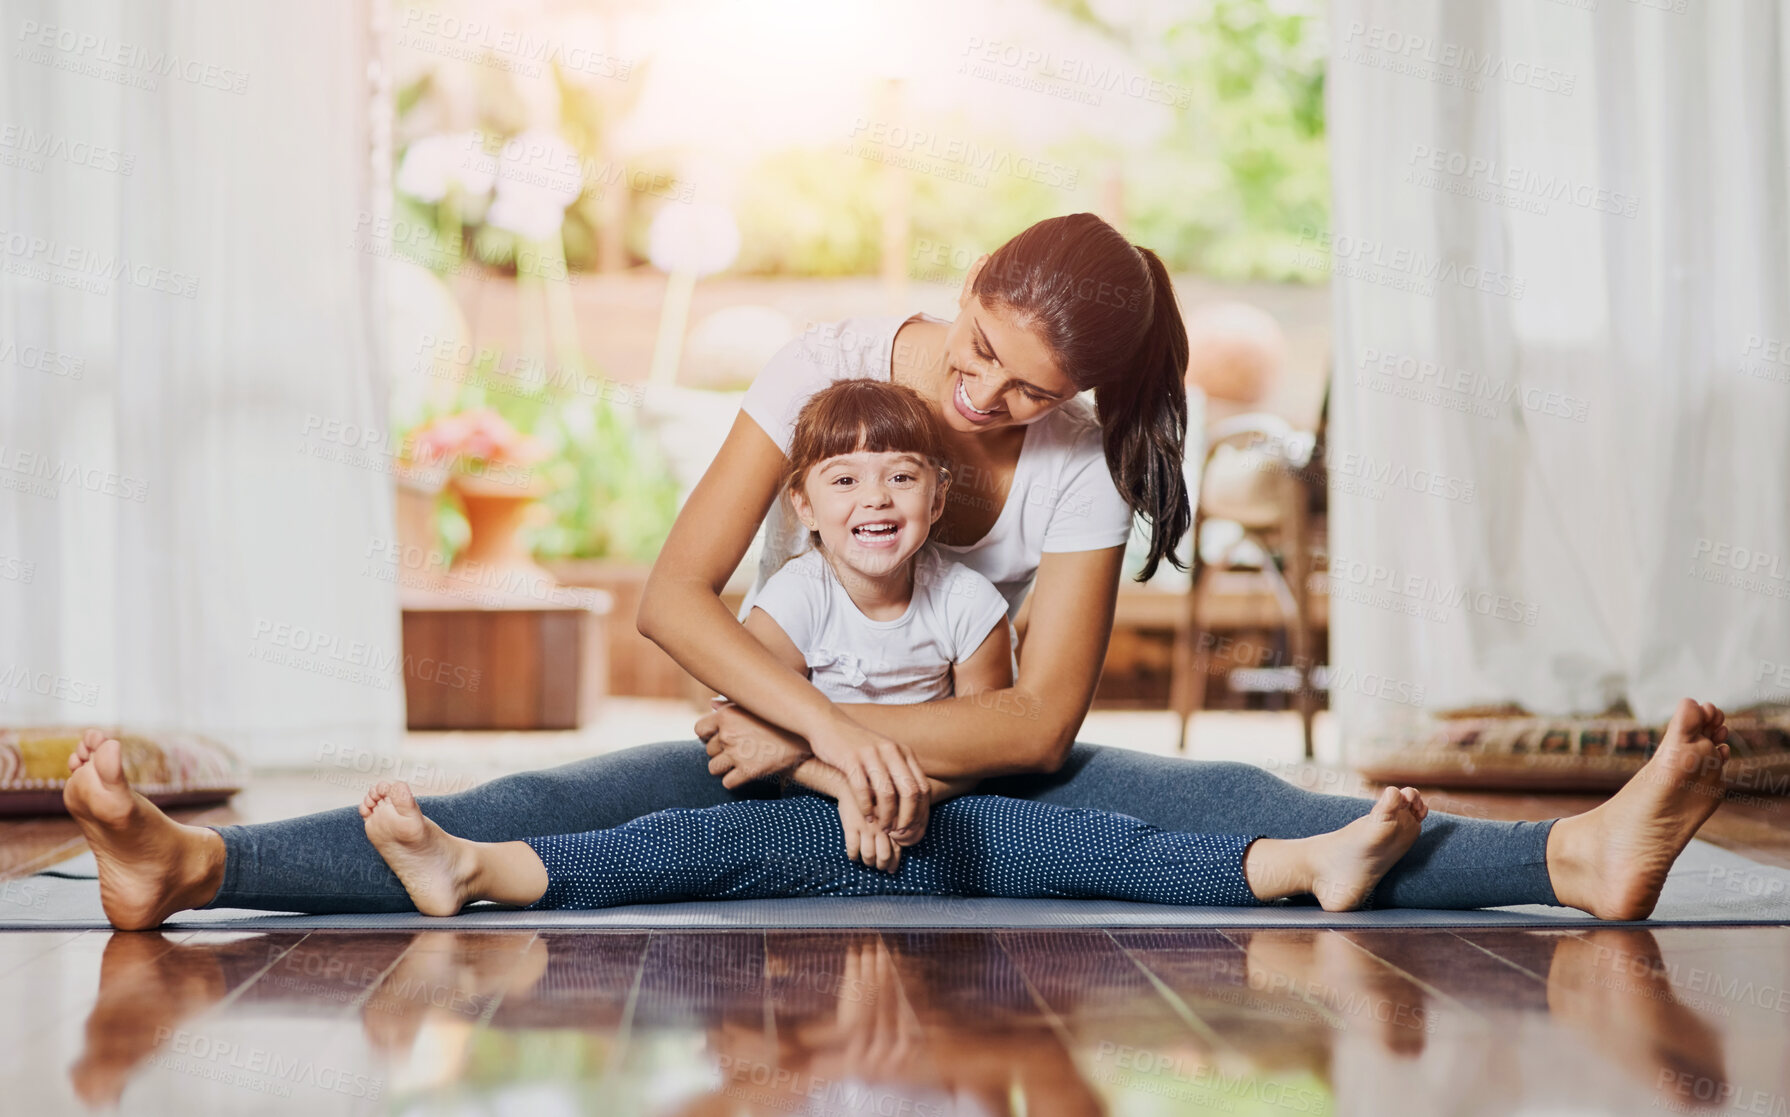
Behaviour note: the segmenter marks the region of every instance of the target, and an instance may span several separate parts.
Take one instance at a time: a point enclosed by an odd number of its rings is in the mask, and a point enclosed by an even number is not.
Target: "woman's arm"
[[[1090,705],[1112,627],[1123,547],[1043,555],[1029,605],[1030,619],[1017,679],[1012,686],[916,705],[842,704],[855,720],[911,747],[929,776],[951,781],[963,777],[982,779],[1012,773],[1053,771],[1062,764]],[[698,734],[710,742],[711,755],[732,748],[735,740],[762,748],[762,736],[781,732],[744,710],[717,710],[698,723]],[[758,778],[749,756],[742,756],[736,780]]]
[[[785,463],[781,450],[743,411],[736,419],[723,446],[681,510],[646,584],[637,616],[637,630],[660,646],[699,681],[780,727],[805,739],[816,756],[842,771],[866,816],[894,829],[912,824],[925,776],[908,748],[856,721],[745,630],[720,599],[720,592],[744,555],[778,491]]]
[[[1119,546],[1101,550],[1043,554],[1034,586],[1024,653],[1014,685],[915,706],[847,704],[842,707],[864,725],[911,746],[928,775],[949,780],[959,777],[985,778],[1013,773],[1054,771],[1063,763],[1091,704],[1112,628],[1124,548]]]

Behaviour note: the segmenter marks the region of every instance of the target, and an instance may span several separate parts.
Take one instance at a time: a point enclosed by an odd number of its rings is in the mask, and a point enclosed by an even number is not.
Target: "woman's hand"
[[[791,772],[811,757],[807,744],[798,737],[757,717],[735,703],[717,699],[711,712],[696,723],[695,730],[706,746],[711,774],[721,776],[724,787],[733,789],[753,780],[774,778]]]
[[[861,815],[884,831],[912,833],[917,820],[925,819],[930,793],[927,777],[909,747],[866,728],[842,714],[822,730],[809,736],[808,744],[813,756],[842,773]]]
[[[860,814],[883,830],[897,833],[909,845],[923,835],[930,801],[928,780],[911,750],[842,716],[807,742],[725,699],[716,701],[715,709],[696,723],[695,730],[712,759],[709,768],[730,790],[750,781],[789,773],[811,756],[838,770],[846,784],[833,797],[854,802]]]

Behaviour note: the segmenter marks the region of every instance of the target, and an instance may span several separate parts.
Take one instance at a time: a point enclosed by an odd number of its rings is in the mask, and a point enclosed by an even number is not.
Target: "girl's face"
[[[1007,310],[986,305],[971,292],[986,256],[971,267],[959,299],[960,312],[946,333],[944,375],[937,400],[944,422],[954,431],[977,434],[1032,423],[1072,399],[1078,391],[1041,337]]]
[[[800,487],[790,493],[795,512],[810,531],[817,531],[828,553],[865,577],[880,577],[898,570],[926,542],[932,523],[943,513],[945,490],[937,471],[919,455],[902,452],[860,451],[823,460],[809,469]]]

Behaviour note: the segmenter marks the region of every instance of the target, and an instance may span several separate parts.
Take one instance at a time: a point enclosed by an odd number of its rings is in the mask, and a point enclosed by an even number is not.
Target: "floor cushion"
[[[1373,782],[1456,788],[1571,791],[1601,791],[1617,789],[1654,754],[1664,726],[1641,723],[1631,717],[1543,718],[1520,714],[1440,715],[1428,735],[1414,744],[1369,745],[1360,750],[1358,770]],[[1745,794],[1780,795],[1790,792],[1790,715],[1778,710],[1768,714],[1743,711],[1728,717],[1730,757],[1724,773],[1731,799]]]
[[[125,772],[133,787],[161,807],[189,806],[225,801],[242,787],[247,770],[227,747],[197,734],[174,732],[126,732],[104,729],[122,743]],[[80,740],[81,728],[0,728],[0,815],[63,814],[62,792],[69,773],[67,760]]]

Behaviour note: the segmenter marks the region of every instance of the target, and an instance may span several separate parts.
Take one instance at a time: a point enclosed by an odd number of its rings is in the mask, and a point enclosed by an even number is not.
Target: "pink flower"
[[[421,463],[504,463],[530,466],[546,457],[546,452],[539,442],[520,433],[498,413],[488,407],[438,417],[414,433],[413,452],[415,460]]]

